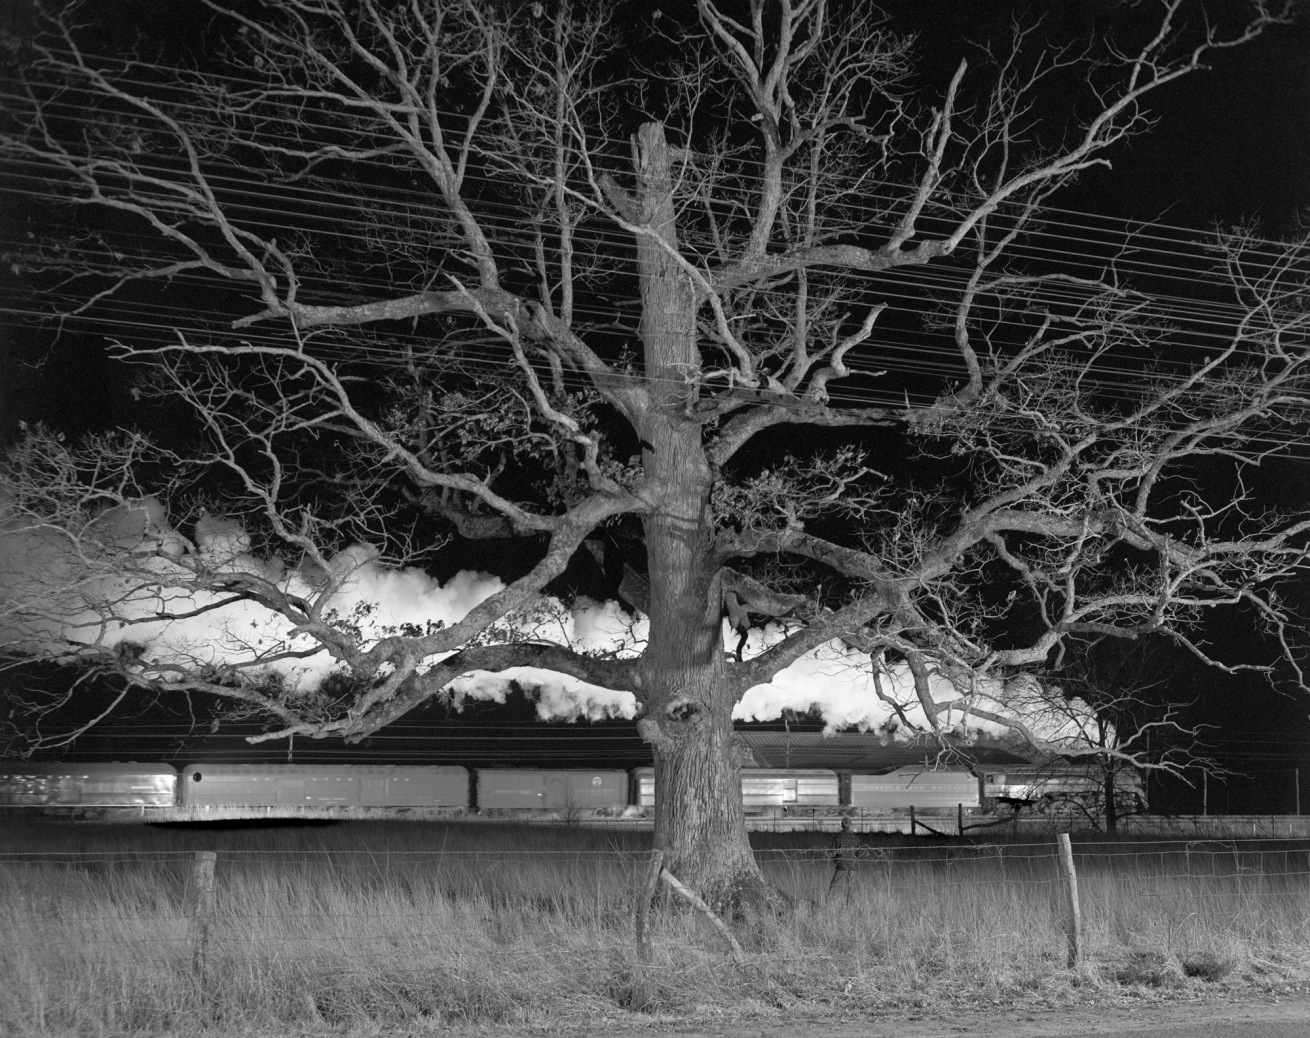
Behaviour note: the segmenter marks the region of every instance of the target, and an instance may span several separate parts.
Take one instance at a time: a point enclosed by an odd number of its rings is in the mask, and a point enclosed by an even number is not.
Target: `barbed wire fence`
[[[217,948],[228,958],[287,948],[346,948],[356,965],[410,955],[450,929],[452,918],[524,918],[549,913],[582,915],[614,930],[635,927],[634,941],[650,941],[652,924],[641,915],[650,903],[651,853],[638,850],[265,850],[0,852],[0,911],[10,919],[9,956],[58,954],[59,950],[142,955],[188,966],[201,990]],[[911,902],[925,898],[957,904],[966,913],[991,900],[1047,905],[1064,926],[1070,966],[1086,951],[1085,930],[1115,915],[1163,914],[1176,921],[1210,916],[1221,929],[1258,933],[1279,927],[1299,928],[1310,943],[1310,839],[1075,840],[1064,837],[1026,842],[958,843],[923,841],[918,845],[869,836],[857,856],[855,896]],[[767,877],[801,904],[822,912],[833,865],[830,847],[760,849],[756,855]]]

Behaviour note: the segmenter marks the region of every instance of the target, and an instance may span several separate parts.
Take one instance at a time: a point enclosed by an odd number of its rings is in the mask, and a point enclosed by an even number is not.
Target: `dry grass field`
[[[8,825],[0,845],[0,1034],[239,1034],[331,1029],[439,1033],[461,1025],[625,1029],[659,1021],[878,1014],[955,1001],[1049,1004],[1095,991],[1292,990],[1310,982],[1310,875],[1304,842],[1076,843],[1084,932],[1084,961],[1074,970],[1066,967],[1066,890],[1052,843],[882,840],[849,886],[827,898],[826,834],[756,834],[759,858],[771,880],[794,900],[783,915],[734,922],[747,961],[738,965],[708,921],[676,903],[656,905],[652,959],[641,962],[633,938],[634,887],[643,869],[650,833],[480,824],[360,821],[333,825],[228,830],[50,822]],[[203,948],[190,888],[195,851],[217,851],[214,905]]]

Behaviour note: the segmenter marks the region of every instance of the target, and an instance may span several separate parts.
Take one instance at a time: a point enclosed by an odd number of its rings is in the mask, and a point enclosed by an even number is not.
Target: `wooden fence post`
[[[203,988],[205,979],[206,957],[210,923],[214,910],[214,886],[216,851],[196,851],[191,871],[192,958],[192,973]]]
[[[1061,832],[1057,837],[1064,870],[1066,876],[1069,901],[1068,942],[1069,946],[1068,957],[1068,965],[1071,969],[1077,966],[1080,959],[1081,937],[1081,916],[1076,873],[1069,835]]]
[[[910,836],[916,835],[916,816],[914,804],[909,805]]]
[[[635,921],[636,938],[639,956],[643,962],[649,961],[651,948],[648,920],[651,903],[656,893],[663,864],[664,851],[656,849],[652,854],[644,880],[638,892]]]

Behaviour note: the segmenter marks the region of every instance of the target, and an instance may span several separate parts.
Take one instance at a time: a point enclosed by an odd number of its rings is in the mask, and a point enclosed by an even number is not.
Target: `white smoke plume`
[[[836,640],[822,645],[774,676],[770,682],[749,688],[734,710],[734,719],[745,721],[769,721],[779,719],[788,710],[802,713],[813,709],[824,719],[826,734],[844,729],[879,730],[894,737],[910,738],[931,728],[906,665],[894,665],[880,671],[876,683],[870,655]],[[944,676],[933,672],[928,680],[933,701],[946,707],[936,715],[939,727],[965,737],[1014,735],[1012,728],[977,714],[977,710],[1014,718],[1030,727],[1035,737],[1050,742],[1076,741],[1081,737],[1077,721],[1092,718],[1091,708],[1077,701],[1066,703],[1057,690],[1043,688],[1035,681],[1022,679],[1006,683],[995,679],[983,679],[976,688],[965,694]],[[776,625],[752,631],[743,654],[754,655],[781,639],[785,632]]]
[[[114,573],[86,575],[68,544],[51,532],[22,526],[0,513],[0,580],[6,588],[54,586],[42,618],[27,616],[21,629],[0,619],[0,646],[17,647],[37,636],[112,647],[130,641],[144,662],[216,667],[236,661],[281,674],[288,684],[316,687],[338,667],[325,650],[304,659],[271,661],[279,653],[312,648],[314,643],[278,614],[250,601],[223,602],[222,593],[185,590],[185,557],[194,553],[214,571],[257,574],[287,593],[308,599],[323,593],[336,617],[355,626],[366,643],[399,630],[452,624],[505,585],[491,574],[464,571],[442,585],[421,569],[387,566],[374,548],[355,544],[327,561],[327,571],[311,561],[294,568],[253,555],[250,535],[232,518],[202,514],[190,540],[168,524],[161,503],[148,498],[133,507],[111,509],[96,521],[95,537],[121,552],[135,553],[140,563],[176,584],[165,593]],[[906,670],[894,668],[880,676],[883,692],[901,707],[900,713],[875,693],[870,657],[835,640],[817,649],[763,684],[749,689],[733,713],[744,721],[776,720],[786,711],[818,710],[831,732],[843,728],[878,729],[906,737],[928,726]],[[505,701],[512,681],[533,696],[541,720],[635,718],[638,704],[630,692],[602,688],[547,671],[518,668],[500,673],[472,672],[457,679],[450,689],[455,706],[469,700]],[[645,617],[628,615],[616,603],[579,599],[570,606],[545,598],[531,616],[515,619],[519,634],[589,652],[632,656],[640,652],[648,635]],[[1004,714],[1017,710],[1043,740],[1069,736],[1069,720],[1013,701],[999,683],[969,701],[944,678],[934,678],[932,693],[937,702],[954,704],[938,718],[942,726],[969,734],[1005,734],[1005,727],[970,714],[970,703]],[[744,653],[749,658],[784,637],[785,630],[773,625],[751,632]],[[105,624],[99,610],[60,608],[59,602],[113,602],[117,615],[139,622]],[[738,635],[725,624],[725,651],[736,645]],[[167,611],[175,618],[151,620]]]

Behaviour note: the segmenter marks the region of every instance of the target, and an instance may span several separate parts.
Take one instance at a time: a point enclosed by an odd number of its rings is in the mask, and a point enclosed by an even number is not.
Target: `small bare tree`
[[[946,674],[963,695],[1050,660],[1070,636],[1162,633],[1219,668],[1192,631],[1216,609],[1253,610],[1294,661],[1275,584],[1304,568],[1307,522],[1262,514],[1239,473],[1303,440],[1308,369],[1302,241],[1253,259],[1241,234],[1221,240],[1216,256],[1236,317],[1198,362],[1157,304],[1107,269],[1091,277],[1021,255],[1052,197],[1148,124],[1148,98],[1201,68],[1208,53],[1248,42],[1287,15],[1255,1],[1238,26],[1179,27],[1185,0],[1161,0],[1150,32],[1100,51],[1048,48],[1032,29],[919,99],[913,50],[868,3],[747,0],[740,16],[698,0],[697,21],[649,51],[655,73],[637,70],[605,3],[292,0],[236,5],[200,0],[225,47],[198,71],[158,70],[142,57],[92,58],[66,4],[28,53],[25,100],[6,115],[0,155],[42,170],[72,207],[109,214],[125,234],[56,242],[9,261],[33,272],[62,317],[75,320],[143,289],[191,292],[226,321],[179,320],[170,341],[122,336],[118,355],[150,371],[149,388],[193,410],[205,442],[149,459],[135,436],[67,446],[34,432],[11,460],[5,518],[12,574],[17,550],[47,550],[57,564],[3,608],[12,653],[76,659],[153,690],[201,690],[265,713],[272,738],[298,733],[359,739],[411,711],[469,671],[535,666],[635,694],[657,766],[656,838],[670,868],[718,901],[763,890],[742,819],[731,709],[743,692],[836,637],[866,651],[877,667],[908,667],[926,716],[939,725],[929,678]],[[526,571],[450,626],[370,637],[330,607],[365,544],[415,560],[442,537],[531,539],[539,550]],[[607,657],[517,636],[507,618],[532,606],[588,543],[622,551],[615,591],[650,621],[640,654]],[[224,646],[159,658],[130,635],[149,623],[212,616]],[[354,678],[343,695],[263,678],[271,661],[325,653]],[[881,364],[883,327],[928,340],[941,334],[951,350],[910,372]],[[788,428],[823,432],[829,452],[762,464],[753,445]],[[1053,83],[1083,85],[1060,135],[1043,136],[1029,113]],[[272,646],[221,624],[229,603],[255,604],[292,633]],[[776,619],[786,635],[749,660],[725,651],[725,630]],[[1203,460],[1238,472],[1237,492],[1215,502],[1189,482]],[[360,207],[353,224],[323,218],[324,198]],[[179,491],[203,478],[210,515]]]
[[[1217,766],[1203,754],[1201,728],[1183,720],[1190,702],[1179,699],[1171,675],[1180,653],[1158,638],[1132,639],[1100,637],[1070,642],[1061,668],[1010,697],[1011,708],[1023,715],[1025,726],[1044,732],[1044,738],[1027,737],[1026,742],[1039,745],[1049,764],[1032,772],[1035,787],[1057,801],[1114,834],[1124,810],[1141,811],[1145,797],[1144,776],[1165,773],[1182,778],[1196,766],[1211,770]],[[1087,781],[1070,780],[1070,765],[1084,765]]]

